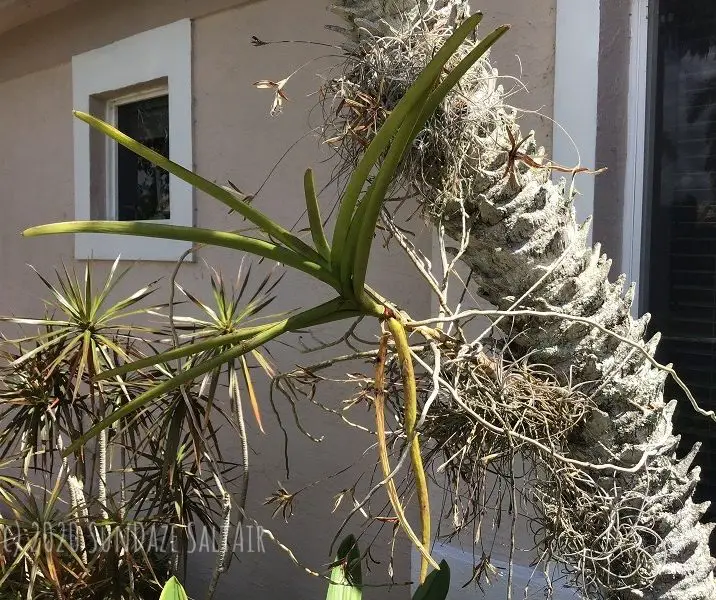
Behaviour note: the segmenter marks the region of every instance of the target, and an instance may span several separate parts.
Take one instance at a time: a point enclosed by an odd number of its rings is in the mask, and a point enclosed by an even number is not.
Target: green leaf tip
[[[330,582],[326,600],[362,600],[362,580],[361,557],[356,538],[351,534],[346,537],[339,546],[333,567],[330,573]]]
[[[448,563],[443,559],[440,563],[440,569],[432,571],[427,577],[424,583],[419,586],[413,596],[412,600],[445,600],[448,596],[450,585],[450,569]]]
[[[176,577],[173,576],[168,580],[163,589],[159,600],[188,600],[188,595]]]

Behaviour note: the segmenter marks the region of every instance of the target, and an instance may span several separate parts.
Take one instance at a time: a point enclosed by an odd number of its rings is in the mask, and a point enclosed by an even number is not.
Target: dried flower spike
[[[261,80],[254,83],[253,85],[259,89],[273,89],[275,93],[274,98],[270,112],[270,116],[274,116],[282,112],[283,102],[290,100],[284,92],[283,88],[288,81],[288,77],[277,82],[270,80]]]

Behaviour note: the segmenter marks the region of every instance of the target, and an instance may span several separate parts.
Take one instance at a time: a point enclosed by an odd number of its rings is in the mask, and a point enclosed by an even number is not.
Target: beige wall
[[[195,18],[194,37],[195,164],[199,172],[216,181],[232,180],[248,191],[256,189],[287,147],[317,124],[306,118],[316,99],[308,96],[319,84],[313,75],[329,63],[313,62],[291,81],[287,91],[292,100],[281,117],[269,118],[270,93],[252,88],[257,79],[279,79],[309,59],[324,54],[322,49],[305,45],[252,48],[248,39],[255,34],[267,39],[334,39],[322,26],[330,19],[323,0],[239,2],[235,0],[84,0],[0,35],[0,283],[0,314],[38,314],[42,288],[25,264],[30,263],[46,273],[62,262],[73,264],[71,237],[23,240],[18,233],[29,225],[73,218],[73,178],[70,56],[187,16]],[[268,436],[252,435],[254,446],[250,508],[263,519],[269,514],[258,506],[280,479],[289,489],[297,489],[358,459],[371,440],[316,409],[300,408],[309,431],[327,435],[324,443],[316,446],[291,430],[292,480],[285,481],[281,429],[267,416]],[[480,7],[486,14],[486,27],[511,21],[514,31],[492,54],[501,73],[518,73],[520,55],[523,76],[532,93],[517,97],[516,105],[551,113],[554,45],[554,4],[549,0],[536,12],[530,0],[485,0]],[[324,584],[305,575],[272,547],[267,556],[243,555],[222,580],[217,599],[291,593],[291,597],[322,597]],[[306,564],[319,568],[328,561],[328,546],[339,520],[330,514],[331,496],[350,481],[341,477],[300,497],[295,518],[288,527],[277,521],[269,524]],[[317,166],[323,156],[310,135],[292,151],[256,201],[259,207],[289,226],[302,211],[301,178],[305,166]],[[416,316],[428,314],[431,299],[398,252],[377,256],[370,281]],[[282,285],[287,294],[278,301],[276,310],[310,306],[329,294],[304,277],[289,273]],[[196,197],[196,225],[225,229],[241,223],[207,198]],[[170,273],[167,264],[139,263],[123,287],[126,292]],[[180,279],[199,294],[207,289],[207,273],[200,262],[184,267]],[[229,251],[202,251],[199,256],[228,274],[234,274],[239,258]],[[191,582],[198,592],[207,581],[213,564],[208,560],[194,561]],[[406,580],[410,574],[408,545],[400,543],[396,555],[396,580]],[[286,368],[308,359],[276,346],[277,361]],[[374,568],[373,580],[385,580],[385,563]],[[547,140],[552,126],[532,119]],[[370,590],[370,599],[382,598],[389,592],[385,588]],[[422,243],[429,247],[429,231],[419,226]],[[407,597],[406,588],[395,588],[389,597]],[[228,440],[231,455],[238,456],[237,440]],[[327,181],[329,167],[318,169],[319,180]],[[333,390],[339,400],[346,390]],[[385,545],[376,555],[385,558]]]
[[[507,90],[514,89],[516,93],[509,99],[513,106],[524,111],[521,125],[524,131],[535,130],[537,142],[550,151],[553,124],[549,119],[553,113],[555,53],[556,0],[472,0],[471,4],[475,10],[481,10],[485,16],[480,29],[483,33],[505,23],[510,24],[513,29],[491,50],[491,62],[505,78],[502,84]],[[519,77],[525,88],[513,81],[512,77]]]

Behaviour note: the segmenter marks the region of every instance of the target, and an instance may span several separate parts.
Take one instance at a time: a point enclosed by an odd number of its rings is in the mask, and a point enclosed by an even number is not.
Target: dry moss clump
[[[496,131],[514,125],[516,114],[503,103],[507,95],[499,84],[498,72],[492,68],[486,55],[469,70],[455,90],[450,93],[416,139],[400,170],[401,177],[395,186],[413,191],[431,216],[439,216],[446,210],[457,211],[464,198],[472,197],[488,184],[480,174],[486,169],[490,170],[500,155],[509,150],[498,145]],[[358,42],[348,49],[340,72],[332,73],[322,89],[322,106],[324,113],[323,139],[334,147],[339,156],[341,168],[347,171],[355,164],[385,119],[439,48],[452,33],[458,15],[434,10],[423,19],[415,20],[409,29],[378,38],[365,31]],[[448,64],[447,69],[461,60],[477,46],[479,39],[467,39]],[[529,149],[522,146],[521,151],[526,153]]]

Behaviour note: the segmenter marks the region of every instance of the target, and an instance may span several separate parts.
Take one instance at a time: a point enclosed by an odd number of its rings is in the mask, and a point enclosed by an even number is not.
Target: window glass
[[[169,183],[169,174],[123,147],[119,147],[117,155],[117,219],[121,221],[142,220],[161,220],[170,218]],[[168,95],[117,105],[117,128],[144,145],[169,158],[169,122]]]
[[[703,408],[716,410],[716,2],[712,0],[661,0],[659,4],[658,39],[654,107],[653,178],[649,205],[650,223],[649,293],[647,310],[653,314],[653,329],[663,334],[658,357],[663,362],[671,362]],[[667,397],[680,399],[676,417],[676,432],[682,436],[682,453],[698,442],[704,443],[697,461],[702,467],[702,482],[696,493],[697,500],[716,500],[716,424],[694,412],[680,390],[671,382],[666,391]],[[710,511],[715,514],[716,502]]]

